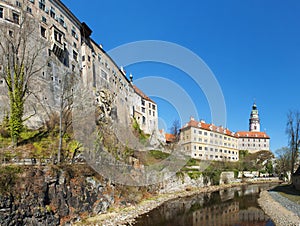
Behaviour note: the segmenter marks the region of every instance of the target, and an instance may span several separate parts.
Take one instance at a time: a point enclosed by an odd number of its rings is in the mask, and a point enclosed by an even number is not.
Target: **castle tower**
[[[252,109],[249,121],[249,131],[258,132],[260,132],[260,121],[258,112],[256,104],[254,103],[252,107]]]

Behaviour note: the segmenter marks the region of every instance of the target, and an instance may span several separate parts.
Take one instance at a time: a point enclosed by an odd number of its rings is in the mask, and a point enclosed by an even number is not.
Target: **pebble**
[[[274,192],[262,191],[260,195],[258,202],[261,207],[267,215],[269,215],[271,219],[275,222],[276,226],[300,226],[300,217],[298,216],[299,212],[295,212],[293,211],[298,211],[299,205],[290,201],[276,192]]]

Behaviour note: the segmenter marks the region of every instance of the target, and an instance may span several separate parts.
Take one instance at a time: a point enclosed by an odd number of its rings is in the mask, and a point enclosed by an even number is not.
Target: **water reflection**
[[[138,219],[135,225],[140,226],[146,226],[150,225],[161,226],[184,226],[188,225],[195,226],[230,226],[260,226],[264,225],[271,226],[275,225],[263,211],[258,206],[257,201],[260,191],[270,188],[273,185],[267,184],[262,185],[252,185],[232,188],[212,193],[202,194],[191,197],[174,200],[168,202],[156,209]]]

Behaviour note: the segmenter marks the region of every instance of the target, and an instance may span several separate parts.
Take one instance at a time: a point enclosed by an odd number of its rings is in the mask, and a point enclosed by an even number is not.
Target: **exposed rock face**
[[[93,171],[85,165],[77,165],[74,167],[67,166],[64,170],[46,167],[34,168],[29,168],[23,171],[24,173],[18,178],[13,190],[4,194],[0,194],[0,225],[62,225],[68,222],[73,222],[87,216],[105,212],[114,201],[114,187],[108,182],[101,179],[97,179]]]

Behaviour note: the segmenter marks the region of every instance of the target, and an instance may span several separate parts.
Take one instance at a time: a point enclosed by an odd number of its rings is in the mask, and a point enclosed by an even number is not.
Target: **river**
[[[211,193],[201,194],[189,197],[172,200],[165,203],[159,207],[139,217],[136,221],[135,226],[208,226],[212,225],[217,226],[275,226],[275,225],[266,214],[262,211],[258,205],[257,200],[261,191],[271,188],[275,184],[260,184],[256,185],[250,185],[231,188]]]

